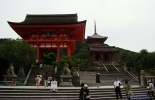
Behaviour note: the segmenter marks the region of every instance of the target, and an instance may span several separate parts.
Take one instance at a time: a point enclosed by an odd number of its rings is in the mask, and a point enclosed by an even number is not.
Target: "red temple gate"
[[[58,61],[61,57],[60,58],[60,53],[61,49],[66,49],[67,53],[66,54],[67,56],[71,56],[71,52],[76,49],[75,44],[75,42],[84,40],[85,34],[85,30],[86,20],[78,22],[77,19],[77,14],[60,14],[56,15],[27,15],[24,21],[19,23],[12,22],[8,22],[9,24],[12,28],[18,35],[22,37],[22,39],[26,41],[33,47],[37,49],[36,59],[40,60],[41,59],[43,58],[43,54],[46,52],[52,52],[56,54],[56,58]]]

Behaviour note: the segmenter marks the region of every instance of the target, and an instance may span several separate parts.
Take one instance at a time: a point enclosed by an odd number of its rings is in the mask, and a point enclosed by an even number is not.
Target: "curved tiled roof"
[[[87,37],[90,38],[103,38],[107,39],[107,37],[105,36],[101,36],[96,33],[93,34],[95,35],[89,36]]]
[[[114,46],[101,46],[103,47],[99,46],[91,46],[89,47],[90,51],[96,51],[109,52],[117,52],[119,50]]]
[[[28,14],[23,22],[15,23],[17,22],[7,22],[10,23],[16,24],[27,25],[37,25],[41,24],[43,25],[47,24],[45,25],[54,24],[66,24],[81,23],[77,21],[77,14],[59,14],[45,15],[47,14],[43,15],[30,15]],[[81,22],[83,22],[82,20]]]
[[[101,36],[96,33],[93,34],[95,35],[89,36],[87,38],[87,42],[88,44],[94,42],[94,44],[96,40],[100,40],[98,42],[102,43],[101,44],[105,42],[106,41],[108,37],[104,36]]]

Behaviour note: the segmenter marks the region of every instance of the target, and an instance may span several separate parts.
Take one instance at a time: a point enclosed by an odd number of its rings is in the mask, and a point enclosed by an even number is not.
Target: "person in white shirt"
[[[153,83],[149,80],[148,82],[149,84],[149,89],[148,94],[151,94],[153,98],[155,98],[154,95],[154,87]]]
[[[121,88],[120,90],[121,82],[116,79],[118,78],[115,78],[114,85],[114,87],[116,95],[116,99],[118,100],[118,94],[122,100]]]

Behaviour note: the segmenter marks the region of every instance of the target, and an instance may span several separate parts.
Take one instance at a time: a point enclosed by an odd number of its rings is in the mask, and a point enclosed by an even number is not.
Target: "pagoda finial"
[[[94,35],[97,35],[96,30],[96,21],[94,19],[94,28],[95,32]]]

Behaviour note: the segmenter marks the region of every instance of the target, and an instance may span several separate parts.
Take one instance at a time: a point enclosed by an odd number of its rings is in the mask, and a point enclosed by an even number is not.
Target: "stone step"
[[[106,68],[107,68],[109,72],[116,71],[118,70],[111,64],[104,64]]]
[[[10,99],[19,100],[28,98],[32,100],[38,99],[39,100],[45,99],[48,100],[62,100],[60,99],[67,100],[78,100],[79,93],[80,89],[80,87],[67,87],[63,89],[63,87],[58,87],[58,90],[56,92],[52,92],[50,89],[50,87],[44,88],[43,87],[39,88],[26,88],[14,87],[8,88],[2,87],[4,88],[0,88],[0,100],[8,100]],[[115,93],[113,89],[114,88],[98,88],[98,89],[93,87],[89,87],[90,90],[91,100],[109,100],[113,99],[115,100]],[[148,89],[144,87],[133,87],[132,89],[134,94],[140,95],[144,95],[147,94]],[[124,100],[126,98],[124,89],[121,89]]]

